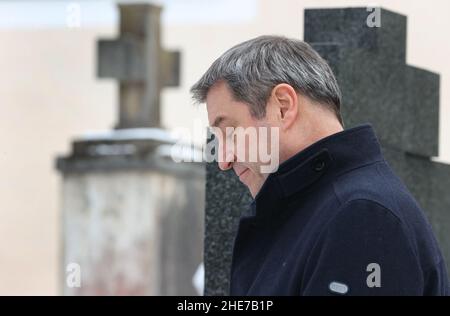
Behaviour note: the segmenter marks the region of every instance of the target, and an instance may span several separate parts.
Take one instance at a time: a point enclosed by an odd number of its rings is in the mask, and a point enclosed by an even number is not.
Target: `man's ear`
[[[288,84],[279,84],[273,88],[272,93],[272,98],[274,99],[281,125],[283,129],[289,129],[293,124],[296,121],[299,109],[298,108],[298,97],[296,92],[294,88]]]

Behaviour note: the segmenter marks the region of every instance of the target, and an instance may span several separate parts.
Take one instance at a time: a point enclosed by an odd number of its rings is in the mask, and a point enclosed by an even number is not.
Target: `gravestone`
[[[100,40],[98,45],[99,77],[119,79],[120,108],[118,123],[115,130],[86,135],[75,140],[70,155],[57,159],[57,167],[62,175],[62,252],[61,287],[65,295],[198,295],[192,284],[192,277],[202,259],[202,211],[204,207],[204,165],[199,163],[176,163],[173,159],[173,146],[181,146],[160,125],[159,94],[163,86],[176,86],[179,80],[179,52],[167,53],[161,48],[159,23],[160,7],[148,4],[136,5],[120,5],[120,37],[116,40]],[[69,287],[66,283],[66,269],[73,262],[81,268],[81,287]],[[194,148],[190,154],[195,154]]]
[[[402,179],[424,209],[434,229],[448,265],[450,261],[450,165],[436,162],[431,158],[438,155],[439,129],[439,76],[429,71],[406,65],[406,16],[379,8],[380,27],[369,27],[372,11],[362,8],[345,8],[341,9],[317,9],[305,10],[304,40],[312,45],[330,65],[336,76],[343,95],[342,115],[347,129],[361,123],[370,122],[374,127],[382,145],[385,157],[395,171]],[[246,189],[236,178],[232,172],[221,172],[215,163],[209,163],[207,167],[207,184],[205,218],[205,295],[228,295],[230,265],[232,245],[240,214],[246,210],[251,199]]]

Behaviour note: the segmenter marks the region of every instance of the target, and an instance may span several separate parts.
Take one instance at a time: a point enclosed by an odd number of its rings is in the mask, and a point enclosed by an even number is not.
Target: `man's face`
[[[258,120],[251,115],[249,108],[245,103],[233,100],[232,94],[225,83],[219,82],[214,85],[208,93],[206,102],[207,106],[208,118],[210,126],[218,128],[215,134],[219,142],[219,151],[218,162],[220,169],[227,170],[232,168],[241,181],[248,187],[253,197],[257,194],[268,176],[268,172],[262,172],[268,164],[267,159],[261,159],[258,148],[258,143],[260,147],[263,141],[267,152],[271,149],[271,138],[274,143],[271,133],[271,125],[266,118]],[[259,132],[263,129],[267,131],[267,137]],[[257,154],[256,160],[254,154]]]

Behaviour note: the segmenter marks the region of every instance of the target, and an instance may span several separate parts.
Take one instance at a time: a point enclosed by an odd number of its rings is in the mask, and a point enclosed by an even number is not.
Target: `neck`
[[[322,139],[329,136],[339,132],[344,131],[342,126],[336,119],[327,121],[323,120],[319,125],[319,122],[298,128],[295,132],[291,133],[291,137],[289,137],[289,143],[285,144],[285,150],[280,155],[280,163],[281,163],[313,144]],[[304,137],[297,137],[301,135]]]

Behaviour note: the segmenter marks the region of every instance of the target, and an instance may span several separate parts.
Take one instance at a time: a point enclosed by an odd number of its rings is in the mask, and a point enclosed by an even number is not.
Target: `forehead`
[[[208,115],[209,124],[213,125],[216,120],[220,118],[232,118],[234,115],[237,109],[236,105],[231,93],[226,83],[222,82],[218,82],[212,86],[208,92],[206,99],[206,104]]]
[[[222,105],[228,104],[234,102],[235,102],[233,98],[232,94],[228,86],[225,82],[221,81],[215,83],[209,90],[206,97],[206,104],[212,108],[218,108]]]

